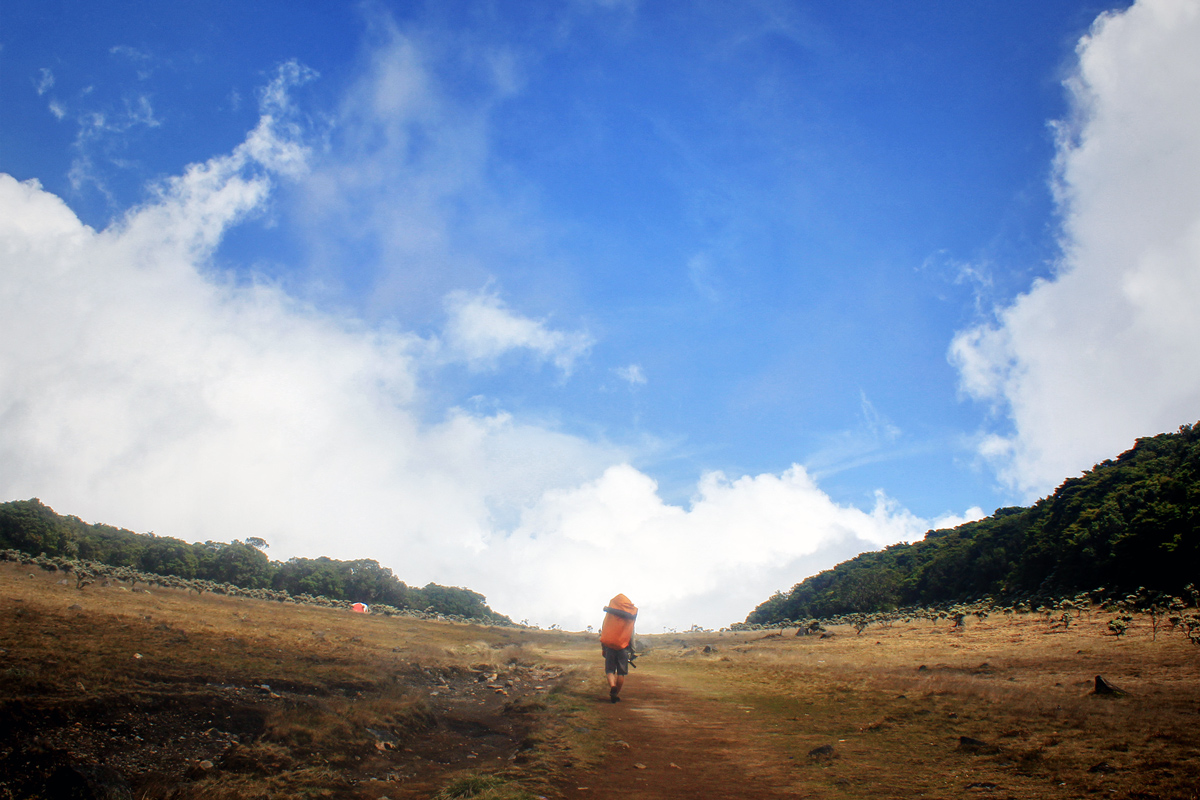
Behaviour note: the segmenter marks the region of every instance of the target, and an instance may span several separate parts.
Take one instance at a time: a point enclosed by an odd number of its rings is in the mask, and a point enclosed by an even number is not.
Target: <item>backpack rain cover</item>
[[[606,613],[601,627],[600,640],[602,645],[610,649],[621,650],[628,648],[631,644],[634,627],[638,610],[624,594],[617,594],[604,609]]]

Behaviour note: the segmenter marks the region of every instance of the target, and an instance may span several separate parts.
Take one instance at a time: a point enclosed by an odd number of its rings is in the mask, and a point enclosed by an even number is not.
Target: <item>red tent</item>
[[[365,604],[361,603],[354,603],[351,607],[352,611],[358,613],[369,613],[369,606]]]

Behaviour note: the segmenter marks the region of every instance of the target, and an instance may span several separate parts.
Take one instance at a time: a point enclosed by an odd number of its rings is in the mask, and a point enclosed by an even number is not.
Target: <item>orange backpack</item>
[[[610,649],[621,650],[629,647],[631,642],[638,610],[624,594],[617,594],[604,609],[606,613],[601,627],[600,640],[602,645]]]

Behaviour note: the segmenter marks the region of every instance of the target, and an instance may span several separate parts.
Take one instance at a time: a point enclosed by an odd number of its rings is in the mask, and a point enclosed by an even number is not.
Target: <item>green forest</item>
[[[468,589],[429,584],[422,588],[410,587],[396,577],[391,570],[370,559],[343,561],[326,558],[293,558],[282,562],[269,559],[264,551],[269,544],[253,536],[243,541],[190,543],[171,537],[144,534],[103,524],[89,524],[74,516],[62,516],[36,498],[29,500],[0,503],[0,549],[14,549],[28,554],[93,561],[116,567],[127,567],[146,573],[232,585],[246,589],[269,589],[293,595],[309,595],[439,614],[511,622],[488,607],[484,596]]]
[[[1200,422],[1173,433],[1138,439],[1133,448],[1060,485],[1054,493],[1029,507],[1003,507],[987,518],[951,529],[929,531],[921,541],[891,546],[881,551],[867,552],[798,583],[788,592],[779,592],[755,608],[745,622],[763,624],[881,611],[912,606],[932,606],[988,598],[1005,601],[1062,597],[1086,591],[1110,597],[1139,589],[1176,595],[1200,577]]]

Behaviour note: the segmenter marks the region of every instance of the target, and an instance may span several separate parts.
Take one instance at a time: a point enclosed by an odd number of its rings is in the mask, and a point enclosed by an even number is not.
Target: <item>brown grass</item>
[[[347,611],[163,589],[137,592],[116,584],[79,590],[56,575],[5,564],[0,567],[0,716],[12,721],[13,736],[0,740],[0,798],[56,796],[41,785],[57,774],[77,784],[104,784],[103,770],[114,769],[137,798],[368,797],[429,797],[453,774],[466,769],[513,770],[517,758],[543,782],[554,770],[535,747],[523,746],[549,708],[548,696],[562,681],[563,668],[545,664],[544,646],[567,638],[560,634],[353,614]]]
[[[783,636],[766,638],[762,632],[650,637],[648,664],[697,690],[752,708],[764,723],[763,745],[795,763],[796,788],[830,797],[947,797],[978,792],[1031,797],[1197,798],[1200,779],[1200,650],[1177,633],[1152,640],[1147,620],[1121,639],[1109,635],[1099,614],[1066,630],[1050,627],[1039,617],[977,621],[963,631],[924,623],[869,629],[857,637],[851,628],[835,629],[831,638]],[[1129,692],[1124,698],[1091,694],[1097,673]],[[825,744],[833,744],[837,757],[818,763],[807,754]],[[964,736],[982,745],[959,745]],[[716,652],[704,656],[702,646],[716,647]]]
[[[104,783],[104,768],[115,770],[136,799],[165,800],[298,797],[425,798],[486,776],[510,795],[556,796],[601,762],[614,745],[597,701],[606,694],[594,635],[498,628],[351,614],[345,611],[158,589],[146,594],[116,585],[78,590],[48,573],[0,564],[0,714],[12,734],[0,738],[0,800],[56,796],[33,783],[67,767],[77,781]],[[718,704],[746,745],[742,755],[782,771],[792,794],[824,798],[1114,798],[1118,800],[1197,800],[1200,779],[1200,649],[1175,632],[1151,637],[1148,621],[1140,620],[1120,639],[1108,634],[1105,615],[1095,614],[1063,630],[1032,616],[970,621],[966,630],[925,622],[866,630],[834,629],[832,638],[705,633],[640,637],[647,650],[626,686],[630,708],[637,703],[641,675]],[[1123,698],[1091,695],[1097,673],[1128,692]],[[809,754],[827,744],[833,754]]]

